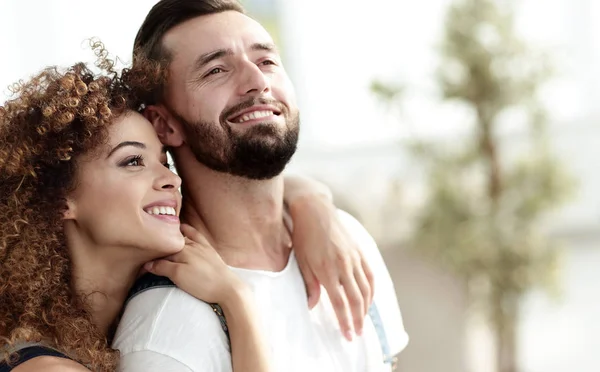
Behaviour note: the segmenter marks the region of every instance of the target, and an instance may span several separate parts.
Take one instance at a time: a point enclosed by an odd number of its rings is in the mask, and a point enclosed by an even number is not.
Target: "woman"
[[[0,306],[0,349],[4,353],[0,371],[9,370],[17,364],[15,372],[40,371],[79,371],[83,370],[114,371],[119,353],[109,347],[116,323],[129,289],[145,263],[168,255],[180,267],[174,281],[191,294],[205,301],[219,303],[225,312],[230,330],[235,370],[268,371],[268,357],[261,339],[252,322],[252,305],[246,288],[231,272],[198,232],[188,226],[180,226],[178,215],[182,200],[178,190],[181,180],[168,169],[167,156],[150,123],[136,111],[141,103],[105,59],[100,64],[108,68],[109,75],[97,77],[81,63],[63,72],[50,68],[15,88],[17,97],[0,108]],[[151,76],[126,70],[127,80],[141,87],[153,81]],[[197,280],[198,276],[214,280]]]

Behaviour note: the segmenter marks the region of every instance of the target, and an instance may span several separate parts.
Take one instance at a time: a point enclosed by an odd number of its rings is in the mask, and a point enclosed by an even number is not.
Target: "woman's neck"
[[[75,290],[89,307],[94,323],[103,334],[110,338],[116,320],[121,311],[129,290],[133,285],[139,274],[140,269],[145,261],[135,257],[136,249],[129,249],[122,247],[90,247],[83,244],[77,244],[76,248],[70,249],[72,264],[72,278]],[[131,253],[131,257],[127,257],[127,252]]]

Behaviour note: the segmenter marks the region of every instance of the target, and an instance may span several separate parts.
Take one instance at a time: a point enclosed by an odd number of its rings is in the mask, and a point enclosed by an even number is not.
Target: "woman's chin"
[[[184,248],[185,244],[185,238],[180,234],[173,236],[169,237],[163,236],[154,240],[152,246],[152,251],[156,253],[157,258],[163,257],[178,253]]]

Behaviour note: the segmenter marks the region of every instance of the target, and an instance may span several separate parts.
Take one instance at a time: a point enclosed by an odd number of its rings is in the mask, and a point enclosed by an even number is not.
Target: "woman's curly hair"
[[[63,229],[63,214],[66,209],[66,197],[76,186],[77,157],[95,150],[107,140],[109,126],[120,116],[131,110],[138,110],[142,103],[140,99],[164,77],[159,69],[147,64],[136,64],[136,70],[125,69],[120,74],[114,71],[113,65],[101,43],[92,42],[101,72],[95,75],[83,62],[64,70],[47,68],[26,82],[17,83],[12,88],[15,97],[0,107],[0,352],[0,359],[10,360],[9,349],[19,343],[27,341],[45,341],[95,370],[114,370],[118,359],[118,352],[109,348],[107,337],[93,324],[89,307],[82,295],[76,292],[71,281],[72,269]]]

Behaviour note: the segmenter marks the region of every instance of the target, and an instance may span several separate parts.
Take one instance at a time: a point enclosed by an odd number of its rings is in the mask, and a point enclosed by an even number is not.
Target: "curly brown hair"
[[[77,185],[76,175],[77,159],[82,155],[95,150],[108,139],[108,128],[117,118],[130,110],[138,110],[142,102],[137,98],[163,78],[158,68],[142,64],[136,70],[124,69],[120,74],[114,71],[112,61],[108,59],[101,43],[93,42],[101,73],[95,74],[83,63],[76,64],[63,71],[55,67],[45,69],[28,81],[16,84],[11,88],[16,97],[6,102],[0,109],[0,348],[4,352],[0,359],[10,360],[9,349],[20,342],[43,340],[94,370],[106,371],[115,369],[119,353],[109,347],[109,340],[93,323],[89,306],[82,294],[76,293],[71,277],[73,271],[63,230],[63,214],[66,209],[66,197]]]

